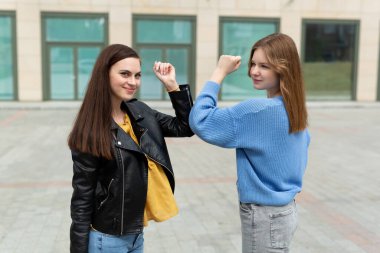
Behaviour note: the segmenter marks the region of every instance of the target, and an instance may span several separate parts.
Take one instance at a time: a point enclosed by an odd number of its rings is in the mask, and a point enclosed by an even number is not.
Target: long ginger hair
[[[250,77],[250,70],[252,66],[252,62],[251,60],[256,49],[261,48],[266,55],[270,66],[278,75],[280,80],[280,91],[284,101],[285,106],[289,119],[290,128],[288,132],[293,133],[304,130],[308,124],[308,117],[306,105],[305,88],[300,60],[295,43],[289,36],[281,33],[274,33],[261,39],[254,44],[251,50],[248,66],[248,74]]]
[[[112,141],[111,129],[112,116],[111,93],[109,72],[112,65],[121,60],[129,57],[140,59],[137,53],[131,48],[127,46],[119,44],[113,44],[103,49],[96,61],[93,69],[83,101],[74,123],[72,130],[68,137],[68,145],[70,149],[90,154],[99,157],[103,157],[108,159],[112,159],[112,149],[111,145]]]

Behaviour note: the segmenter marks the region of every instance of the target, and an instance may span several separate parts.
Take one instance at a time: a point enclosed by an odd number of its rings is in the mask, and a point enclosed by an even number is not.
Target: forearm
[[[212,74],[209,80],[218,84],[221,84],[225,77],[226,77],[226,73],[222,70],[219,68],[215,68],[215,69]]]
[[[159,113],[157,113],[157,118],[161,125],[165,136],[168,137],[189,137],[193,135],[193,133],[190,127],[188,122],[190,111],[193,105],[193,102],[191,94],[189,85],[180,85],[179,91],[175,92],[170,92],[169,94],[176,117],[174,117]]]
[[[212,81],[216,83],[221,84],[224,78],[229,74],[237,70],[239,67],[241,63],[241,58],[240,56],[222,55],[219,59],[218,63],[214,71],[211,76],[210,81]]]

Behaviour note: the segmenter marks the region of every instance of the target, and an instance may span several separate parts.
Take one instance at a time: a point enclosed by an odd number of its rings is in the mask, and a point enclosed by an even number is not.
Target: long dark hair
[[[71,132],[68,137],[68,146],[73,150],[91,154],[98,157],[103,157],[108,159],[112,159],[111,136],[110,130],[112,119],[112,114],[111,93],[109,73],[111,67],[120,60],[131,57],[139,59],[138,54],[130,47],[120,44],[114,44],[108,46],[102,50],[95,63],[84,98]]]
[[[289,132],[292,133],[304,130],[307,126],[308,122],[307,118],[308,118],[306,106],[305,89],[304,81],[299,57],[296,46],[292,38],[287,35],[279,33],[274,33],[261,39],[254,44],[251,50],[248,67],[248,75],[250,75],[250,71],[252,64],[252,57],[256,49],[261,48],[266,55],[271,68],[279,75],[280,83],[280,90],[284,100],[286,110],[288,114],[290,126]]]

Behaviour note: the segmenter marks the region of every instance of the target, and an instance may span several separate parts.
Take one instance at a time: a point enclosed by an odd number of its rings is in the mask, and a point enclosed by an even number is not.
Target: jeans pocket
[[[270,214],[270,228],[271,246],[274,248],[289,248],[291,240],[294,234],[297,224],[297,214],[294,206],[291,206],[290,208],[282,211]]]
[[[252,211],[251,205],[247,203],[244,203],[240,202],[240,210],[244,212],[245,213],[251,213]]]
[[[134,240],[132,248],[134,252],[139,253],[139,252],[143,252],[144,240],[144,232],[139,233],[141,234],[136,235],[135,240]]]

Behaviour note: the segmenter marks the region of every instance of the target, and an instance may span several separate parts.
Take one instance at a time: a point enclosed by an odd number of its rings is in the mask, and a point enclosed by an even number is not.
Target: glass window
[[[308,21],[304,23],[303,67],[307,96],[310,99],[335,100],[339,99],[344,100],[349,100],[353,98],[353,92],[356,57],[358,25],[354,22],[346,22],[342,23],[336,22],[316,22]]]
[[[139,97],[143,99],[158,100],[166,100],[170,98],[163,86],[154,75],[152,68],[155,61],[171,62],[176,68],[177,81],[182,84],[186,83],[191,85],[194,84],[193,72],[194,66],[193,54],[194,50],[193,46],[195,39],[193,35],[194,23],[194,19],[189,17],[162,17],[140,16],[135,16],[134,19],[134,48],[136,48],[142,60],[142,84],[139,90]]]
[[[50,17],[46,19],[46,40],[49,42],[61,42],[65,41],[76,42],[103,42],[104,38],[104,27],[105,19],[104,17],[84,18],[74,18],[54,17]]]
[[[221,100],[239,100],[254,97],[262,97],[266,96],[266,91],[254,90],[252,80],[247,75],[247,66],[249,59],[250,50],[254,43],[260,39],[268,35],[278,31],[278,21],[239,20],[221,19],[221,50],[220,54],[240,55],[242,58],[242,64],[240,68],[229,76],[227,76],[223,82],[221,96]]]
[[[50,87],[51,91],[50,98],[53,99],[69,99],[73,98],[75,93],[74,84],[75,79],[74,76],[74,49],[70,47],[64,47],[53,47],[49,50],[50,55],[49,59],[50,67],[49,65],[50,73]]]
[[[0,100],[12,100],[16,99],[14,69],[16,66],[14,59],[13,37],[14,17],[13,15],[4,14],[0,13]]]
[[[192,37],[191,35],[192,25],[191,21],[187,20],[168,20],[147,19],[143,20],[137,20],[136,23],[137,38],[136,41],[138,43],[154,43],[152,44],[161,43],[165,43],[174,44],[183,43],[187,44],[191,43]]]
[[[44,67],[47,71],[44,71],[44,99],[63,100],[76,100],[83,99],[94,64],[101,50],[107,44],[107,19],[106,15],[96,14],[97,15],[77,14],[59,14],[45,13],[43,16],[43,30],[45,38],[43,42],[44,57]]]

